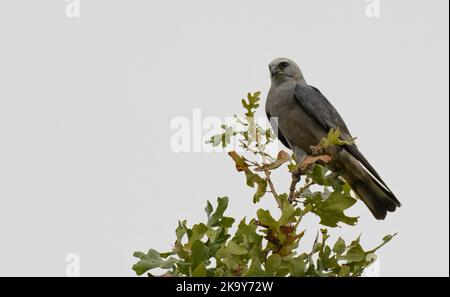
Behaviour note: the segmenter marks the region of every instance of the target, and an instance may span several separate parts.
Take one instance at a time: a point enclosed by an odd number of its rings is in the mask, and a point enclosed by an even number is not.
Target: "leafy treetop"
[[[340,237],[332,243],[329,242],[330,235],[328,228],[335,228],[344,224],[352,226],[357,225],[358,217],[350,217],[344,212],[357,202],[349,185],[336,174],[328,171],[323,164],[331,157],[319,154],[328,146],[345,144],[339,140],[339,130],[332,130],[314,149],[306,164],[297,164],[294,157],[282,150],[275,156],[271,156],[267,151],[267,145],[276,140],[271,129],[264,129],[255,123],[254,116],[259,106],[260,92],[247,95],[247,100],[242,99],[242,104],[246,112],[243,118],[235,116],[235,120],[245,128],[239,131],[227,126],[223,126],[224,132],[212,137],[209,142],[214,146],[228,147],[232,137],[237,137],[240,145],[252,158],[239,154],[233,150],[228,153],[234,162],[237,172],[244,172],[246,185],[255,189],[252,203],[257,203],[270,192],[280,211],[279,215],[273,215],[270,210],[259,208],[255,217],[249,220],[243,218],[237,224],[234,234],[229,233],[236,219],[224,215],[229,203],[228,197],[218,197],[215,209],[209,200],[205,206],[206,221],[188,226],[186,221],[179,221],[175,232],[176,238],[174,246],[169,252],[161,253],[151,248],[147,253],[135,251],[134,256],[139,259],[132,269],[139,275],[152,275],[150,271],[156,268],[165,270],[164,276],[360,276],[366,268],[376,260],[376,251],[392,239],[395,234],[385,236],[378,247],[368,250],[362,248],[359,237],[349,242]],[[311,247],[306,249],[302,239],[306,231],[301,229],[301,220],[308,215],[316,215],[320,220],[320,227]],[[293,182],[288,192],[278,194],[271,178],[271,172],[282,169],[286,163],[287,170],[293,175]],[[297,188],[298,179],[294,178],[298,173],[304,177],[304,183]]]

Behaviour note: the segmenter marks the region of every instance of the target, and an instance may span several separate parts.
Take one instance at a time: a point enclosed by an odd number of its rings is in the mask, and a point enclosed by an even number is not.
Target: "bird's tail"
[[[385,187],[372,176],[366,172],[365,177],[366,178],[353,180],[350,184],[352,188],[363,202],[364,202],[376,219],[381,220],[385,219],[388,211],[391,212],[395,211],[397,207],[400,207],[401,205],[399,201],[391,191]]]

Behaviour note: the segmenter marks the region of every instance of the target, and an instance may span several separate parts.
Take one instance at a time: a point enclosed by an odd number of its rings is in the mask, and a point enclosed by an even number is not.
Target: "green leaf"
[[[193,271],[192,276],[195,277],[206,277],[207,275],[207,270],[205,264],[202,263]]]
[[[257,183],[257,190],[253,197],[253,203],[257,203],[261,200],[259,199],[264,196],[266,192],[268,182],[264,179],[261,178],[256,181]]]
[[[192,248],[192,270],[195,271],[195,270],[198,266],[209,258],[208,255],[209,250],[207,246],[205,246],[205,244],[199,240],[198,240],[193,243]]]
[[[214,227],[219,225],[220,220],[223,218],[223,215],[228,206],[228,197],[218,197],[217,200],[217,207],[215,211],[208,220],[208,221],[207,225],[210,226]]]
[[[253,203],[257,203],[261,200],[259,199],[264,196],[266,192],[268,183],[267,184],[267,180],[261,177],[257,174],[253,173],[250,169],[246,168],[245,170],[246,180],[246,184],[250,187],[254,188],[254,185],[257,184],[257,188],[256,192],[253,197]]]
[[[281,259],[280,255],[276,254],[271,254],[267,259],[265,266],[265,270],[272,275],[276,272],[278,268],[281,264]]]
[[[333,250],[337,255],[341,255],[346,249],[346,245],[344,240],[340,237],[339,237],[335,244],[333,248]]]
[[[244,249],[246,248],[240,246],[235,242],[231,240],[230,240],[227,245],[227,250],[230,254],[237,255],[244,255],[248,253],[247,249]]]
[[[261,209],[258,209],[257,214],[258,219],[261,224],[264,225],[274,228],[278,228],[278,224],[276,220],[271,216],[270,211]]]
[[[222,129],[225,131],[223,133],[212,136],[209,140],[205,141],[205,143],[210,144],[214,147],[216,147],[220,145],[224,148],[231,142],[231,137],[236,135],[238,133],[231,127],[229,127],[225,125],[222,125]]]
[[[313,168],[312,174],[311,176],[314,182],[320,185],[329,186],[330,184],[325,175],[327,169],[321,165],[317,164],[315,164],[315,166]]]
[[[264,196],[266,192],[267,188],[267,180],[252,172],[249,168],[245,168],[244,170],[246,177],[246,184],[250,187],[254,188],[254,185],[257,184],[257,190],[253,197],[253,203],[257,203],[261,200],[259,199]]]
[[[169,258],[168,257],[176,254],[172,251],[173,252],[170,252],[160,253],[160,256],[165,259],[165,258]]]
[[[186,225],[186,220],[183,221],[178,221],[178,226],[175,231],[176,235],[176,239],[174,251],[180,258],[185,258],[187,252],[184,248],[182,242],[183,239],[186,234],[189,238],[192,233],[192,229],[191,231]]]
[[[305,254],[302,255],[298,257],[294,258],[293,258],[289,260],[290,276],[295,277],[301,277],[305,276],[306,262],[306,258]]]
[[[396,234],[392,235],[386,235],[385,238],[384,236],[382,240],[385,242],[389,242]]]
[[[178,223],[178,227],[176,229],[175,234],[176,232],[177,241],[181,242],[181,241],[185,234],[187,234],[188,228],[186,226],[186,220],[182,221],[183,222],[179,221]]]
[[[340,256],[339,259],[346,260],[347,260],[348,263],[355,262],[363,261],[364,260],[366,255],[359,243],[357,243],[350,247],[346,254],[344,256]]]
[[[245,170],[246,181],[246,185],[250,187],[254,188],[255,180],[255,179],[260,176],[254,173],[250,170]]]
[[[345,195],[337,191],[333,191],[327,199],[322,199],[320,193],[316,193],[305,200],[305,203],[312,203],[312,212],[319,216],[321,220],[320,223],[323,225],[333,227],[337,227],[339,222],[342,222],[349,225],[355,225],[358,220],[358,217],[349,217],[344,214],[344,211],[356,203],[356,199],[348,195]]]
[[[200,240],[204,237],[205,233],[208,231],[208,227],[205,224],[201,223],[193,226],[192,230],[192,234],[190,238],[189,239],[188,245],[191,246],[195,241]]]
[[[242,106],[248,111],[244,114],[248,117],[252,117],[254,116],[254,112],[259,106],[258,101],[259,103],[260,98],[259,98],[261,93],[259,92],[255,92],[254,94],[248,93],[247,96],[247,101],[244,99],[242,99]]]
[[[250,266],[245,276],[258,277],[262,277],[267,276],[266,272],[261,268],[261,262],[258,258],[254,257],[256,258],[252,258]]]
[[[160,253],[153,249],[150,249],[147,254],[140,252],[136,252],[132,255],[140,259],[137,263],[133,265],[132,269],[136,272],[137,275],[141,275],[150,270],[156,268],[160,268],[167,269],[171,268],[174,264],[178,262],[178,260],[172,257],[165,260],[162,259]]]
[[[259,202],[261,197],[265,195],[267,188],[267,180],[256,174],[251,170],[246,162],[246,159],[241,156],[234,151],[228,153],[230,157],[234,160],[237,171],[244,171],[246,178],[246,184],[250,187],[254,188],[254,185],[257,184],[257,188],[256,192],[253,197],[253,202],[255,203]]]
[[[294,215],[295,210],[293,205],[286,200],[284,200],[282,206],[282,214],[278,222],[279,225],[282,226],[295,221],[295,217]]]
[[[213,211],[213,207],[209,200],[207,202],[207,206],[205,207],[205,211],[207,215],[207,218],[209,221],[210,217],[210,216]]]
[[[319,254],[320,262],[322,266],[322,270],[326,271],[330,270],[335,271],[339,268],[339,264],[335,256],[331,257],[331,249],[327,244]]]
[[[249,249],[253,247],[254,246],[260,246],[263,237],[256,232],[257,228],[257,226],[251,222],[247,225],[245,222],[245,218],[243,219],[242,219],[238,226],[238,228],[234,237],[233,240],[234,241],[241,244],[245,244]]]
[[[340,269],[340,270],[338,274],[338,275],[342,277],[346,277],[350,275],[350,267],[346,265],[343,265]]]
[[[328,133],[326,138],[322,139],[318,146],[320,148],[326,148],[332,145],[341,145],[339,146],[353,144],[356,138],[352,138],[343,140],[340,137],[340,133],[341,135],[339,128],[335,129],[331,128]]]
[[[227,232],[227,228],[220,227],[212,233],[209,229],[207,232],[209,240],[209,255],[214,256],[216,252],[220,249],[230,236]],[[213,233],[215,234],[210,234]]]
[[[234,218],[228,217],[222,217],[222,218],[218,224],[220,226],[226,228],[230,228],[233,224],[235,220]]]

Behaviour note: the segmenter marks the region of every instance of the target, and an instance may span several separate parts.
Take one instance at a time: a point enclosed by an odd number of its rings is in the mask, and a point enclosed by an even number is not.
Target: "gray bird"
[[[341,140],[348,140],[352,138],[348,128],[340,115],[323,94],[316,88],[307,84],[298,65],[290,59],[284,58],[277,58],[269,64],[271,79],[271,84],[266,103],[266,113],[274,130],[278,132],[278,138],[284,145],[292,150],[296,156],[297,161],[301,162],[307,155],[311,147],[317,145],[327,134],[331,128],[339,128],[341,132],[340,136]],[[345,179],[378,220],[385,219],[387,211],[392,212],[401,205],[399,201],[379,175],[359,150],[355,144],[345,144],[347,145],[330,147],[326,152],[333,158],[326,165],[331,171],[336,172]]]

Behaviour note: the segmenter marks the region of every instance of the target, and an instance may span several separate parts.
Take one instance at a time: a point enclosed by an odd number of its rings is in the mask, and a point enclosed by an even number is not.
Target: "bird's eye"
[[[282,62],[279,64],[279,68],[285,68],[290,64],[287,62]]]

